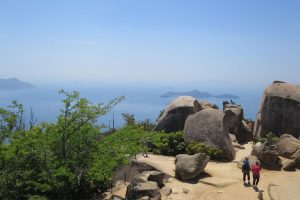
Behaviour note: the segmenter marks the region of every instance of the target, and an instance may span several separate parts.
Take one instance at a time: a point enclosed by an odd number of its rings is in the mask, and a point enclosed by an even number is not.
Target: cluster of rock
[[[267,141],[263,143],[259,142],[255,144],[251,153],[251,155],[256,156],[261,162],[264,167],[269,168],[277,168],[278,166],[278,161],[279,155],[277,147],[275,143],[271,141]]]
[[[139,169],[144,169],[147,171],[141,171],[141,173],[136,174],[127,187],[125,200],[130,200],[160,200],[163,194],[168,197],[172,192],[172,188],[165,186],[164,183],[168,177],[162,172],[152,170],[148,167],[142,166],[138,163],[134,162],[130,167],[134,166],[138,166]],[[196,177],[203,172],[210,158],[201,152],[197,154],[193,155],[180,154],[176,156],[175,165],[175,171],[176,177],[182,180],[188,180],[192,179]],[[124,200],[122,197],[114,195],[109,200]],[[188,193],[188,189],[183,189],[183,193]]]
[[[135,179],[128,185],[126,193],[126,199],[129,200],[160,200],[161,198],[161,190],[166,194],[170,195],[172,193],[171,192],[170,188],[166,188],[163,183],[165,176],[165,174],[161,172],[155,171],[144,171],[144,172],[135,177]]]
[[[300,140],[298,139],[297,139],[291,135],[287,134],[282,134],[284,135],[281,135],[278,142],[277,141],[277,146],[280,157],[280,164],[284,170],[294,170],[295,167],[300,169]]]
[[[162,115],[158,121],[156,127],[153,129],[156,131],[164,131],[168,133],[173,132],[175,132],[179,130],[183,130],[186,118],[190,115],[195,113],[201,110],[201,104],[194,97],[188,96],[181,96],[171,101],[171,102],[164,111],[163,115]]]
[[[223,110],[225,114],[226,118],[226,123],[230,133],[234,135],[235,135],[236,138],[238,143],[241,144],[246,143],[253,140],[253,136],[252,131],[247,125],[244,119],[244,115],[243,108],[239,105],[226,102],[223,102]]]
[[[188,145],[192,142],[201,143],[213,148],[217,148],[221,150],[220,159],[229,160],[233,160],[235,156],[235,152],[230,139],[229,134],[234,134],[237,143],[245,143],[253,140],[252,131],[247,125],[245,121],[243,121],[243,108],[239,105],[224,103],[223,111],[219,109],[217,105],[204,101],[199,101],[193,97],[187,96],[180,96],[172,101],[165,110],[154,129],[156,131],[164,131],[168,133],[183,130],[185,143]]]
[[[299,138],[300,134],[300,87],[296,85],[290,84],[280,81],[274,81],[270,86],[265,89],[256,120],[254,130],[254,136],[257,140],[268,137],[268,132],[274,134],[279,137],[277,142],[275,142],[269,137],[265,143],[256,143],[253,148],[252,155],[257,156],[264,166],[270,168],[281,168],[288,171],[296,168],[300,168],[300,142]]]
[[[252,151],[252,155],[257,157],[266,168],[280,168],[280,167],[284,170],[288,171],[292,171],[296,168],[300,168],[300,140],[288,134],[284,134],[279,137],[278,142],[270,141],[270,139],[263,143],[259,142],[255,144]]]

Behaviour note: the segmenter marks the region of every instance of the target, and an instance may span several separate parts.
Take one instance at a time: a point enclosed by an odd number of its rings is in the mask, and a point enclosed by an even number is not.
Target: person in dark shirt
[[[250,158],[246,157],[242,164],[242,168],[243,176],[244,185],[246,185],[246,175],[247,177],[248,183],[250,186],[250,168],[251,170],[250,166],[249,159]]]

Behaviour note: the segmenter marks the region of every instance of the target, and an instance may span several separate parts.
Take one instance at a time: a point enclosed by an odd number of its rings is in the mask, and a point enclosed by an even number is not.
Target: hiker
[[[245,159],[242,164],[243,180],[245,186],[246,182],[246,175],[247,177],[248,183],[250,186],[250,167],[249,158],[247,157],[245,157]]]
[[[259,183],[260,173],[261,167],[259,162],[255,162],[257,163],[254,165],[252,165],[251,169],[253,176],[253,185],[255,189],[257,189],[258,181]]]

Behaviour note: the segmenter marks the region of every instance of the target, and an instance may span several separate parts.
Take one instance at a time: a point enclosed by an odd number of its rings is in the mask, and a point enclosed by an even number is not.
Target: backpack
[[[250,171],[250,166],[249,161],[245,161],[247,160],[243,161],[242,168],[243,171]]]

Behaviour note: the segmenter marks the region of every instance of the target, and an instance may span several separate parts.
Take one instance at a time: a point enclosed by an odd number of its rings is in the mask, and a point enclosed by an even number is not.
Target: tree
[[[113,106],[120,102],[124,97],[117,98],[111,101],[107,104],[94,104],[84,98],[81,98],[79,92],[73,92],[69,93],[62,90],[59,92],[65,96],[63,102],[64,106],[57,118],[57,122],[52,124],[44,123],[36,125],[32,122],[29,129],[25,131],[25,126],[23,117],[24,111],[23,106],[15,101],[8,109],[0,109],[0,130],[2,143],[0,145],[0,199],[26,199],[31,198],[70,199],[84,199],[89,197],[95,189],[92,183],[95,182],[94,174],[91,174],[93,163],[97,162],[99,154],[101,154],[99,146],[100,143],[99,138],[101,126],[96,125],[98,118],[111,110]],[[9,138],[10,142],[6,144],[2,141],[6,138]]]
[[[25,129],[25,125],[23,116],[24,112],[24,110],[23,105],[17,102],[18,101],[14,101],[11,103],[13,104],[8,107],[10,109],[6,109],[0,108],[0,143],[3,143],[4,141],[12,136],[13,132],[18,131],[24,131]]]
[[[123,118],[126,123],[126,125],[133,125],[137,122],[135,122],[135,118],[133,114],[126,113],[122,113]]]

